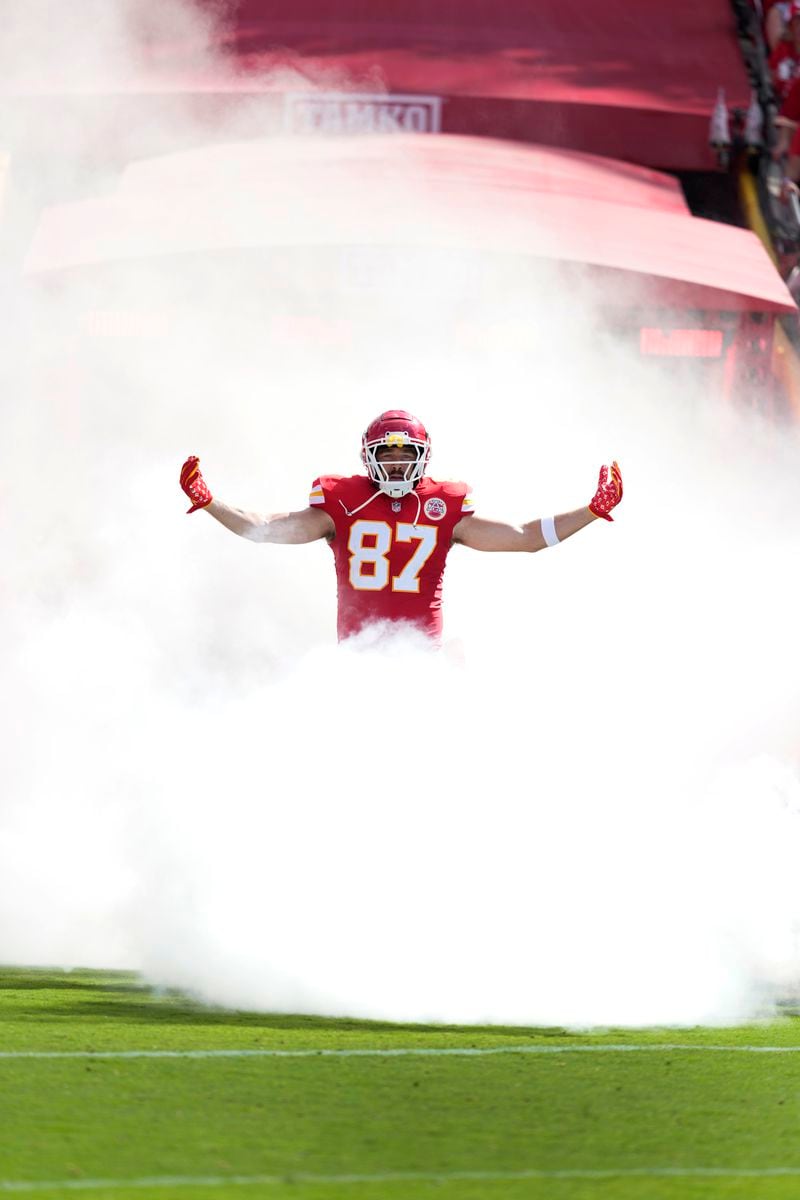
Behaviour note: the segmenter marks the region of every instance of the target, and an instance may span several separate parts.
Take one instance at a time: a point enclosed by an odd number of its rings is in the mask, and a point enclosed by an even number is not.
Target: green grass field
[[[272,1200],[379,1200],[517,1200],[530,1197],[558,1200],[720,1197],[800,1197],[800,1020],[793,1016],[736,1029],[575,1032],[554,1028],[405,1026],[373,1022],[227,1012],[202,1007],[178,995],[155,994],[129,974],[0,969],[0,1193],[107,1198],[268,1197]]]

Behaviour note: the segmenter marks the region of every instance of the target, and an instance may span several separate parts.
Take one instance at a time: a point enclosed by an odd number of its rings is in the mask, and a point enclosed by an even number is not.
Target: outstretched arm
[[[309,507],[299,511],[269,515],[247,512],[232,507],[218,500],[213,500],[206,508],[210,514],[229,530],[252,541],[281,544],[302,544],[328,537],[334,533],[333,521],[324,510]]]
[[[253,541],[281,544],[303,544],[331,536],[334,531],[333,521],[324,510],[310,507],[296,512],[266,515],[248,512],[232,507],[213,497],[199,470],[199,461],[195,455],[185,461],[181,471],[180,482],[182,488],[192,502],[189,513],[204,509],[225,527],[238,535]]]
[[[610,467],[601,467],[597,491],[589,505],[571,512],[559,514],[552,518],[537,519],[522,525],[515,525],[487,520],[476,516],[465,517],[454,527],[453,541],[481,551],[516,551],[535,552],[563,541],[599,518],[612,521],[611,511],[621,500],[623,491],[621,474],[618,465],[615,461]]]
[[[537,519],[522,525],[515,525],[488,520],[475,515],[463,518],[454,529],[453,541],[480,551],[519,551],[534,552],[546,548],[548,544],[542,531],[542,521]],[[552,518],[559,543],[597,519],[587,506],[569,513],[560,514]]]

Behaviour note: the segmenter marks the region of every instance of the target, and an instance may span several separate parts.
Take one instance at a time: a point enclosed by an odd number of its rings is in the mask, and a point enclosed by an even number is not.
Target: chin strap
[[[348,517],[354,516],[374,500],[379,494],[380,494],[377,490],[365,501],[354,510],[349,510],[340,498],[339,502]]]

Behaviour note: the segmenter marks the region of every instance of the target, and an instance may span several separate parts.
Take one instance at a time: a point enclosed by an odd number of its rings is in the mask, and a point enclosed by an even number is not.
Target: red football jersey
[[[411,493],[395,501],[379,489],[364,475],[346,477],[331,475],[315,479],[309,499],[310,505],[324,508],[334,522],[335,533],[330,543],[336,565],[338,600],[338,635],[341,640],[356,633],[369,623],[383,621],[409,621],[437,640],[442,634],[441,602],[443,574],[454,528],[464,516],[473,513],[469,487],[463,482],[437,482],[425,476]]]

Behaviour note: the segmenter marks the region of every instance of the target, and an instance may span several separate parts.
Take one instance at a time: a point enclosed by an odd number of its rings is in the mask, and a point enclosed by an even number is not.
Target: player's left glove
[[[180,486],[192,502],[192,506],[187,511],[187,515],[207,506],[213,499],[212,495],[199,470],[199,458],[191,455],[182,466],[180,476]]]
[[[597,490],[588,507],[594,515],[609,521],[614,521],[610,511],[620,503],[623,493],[622,476],[618,465],[615,460],[610,467],[606,465],[602,466],[600,470]]]

